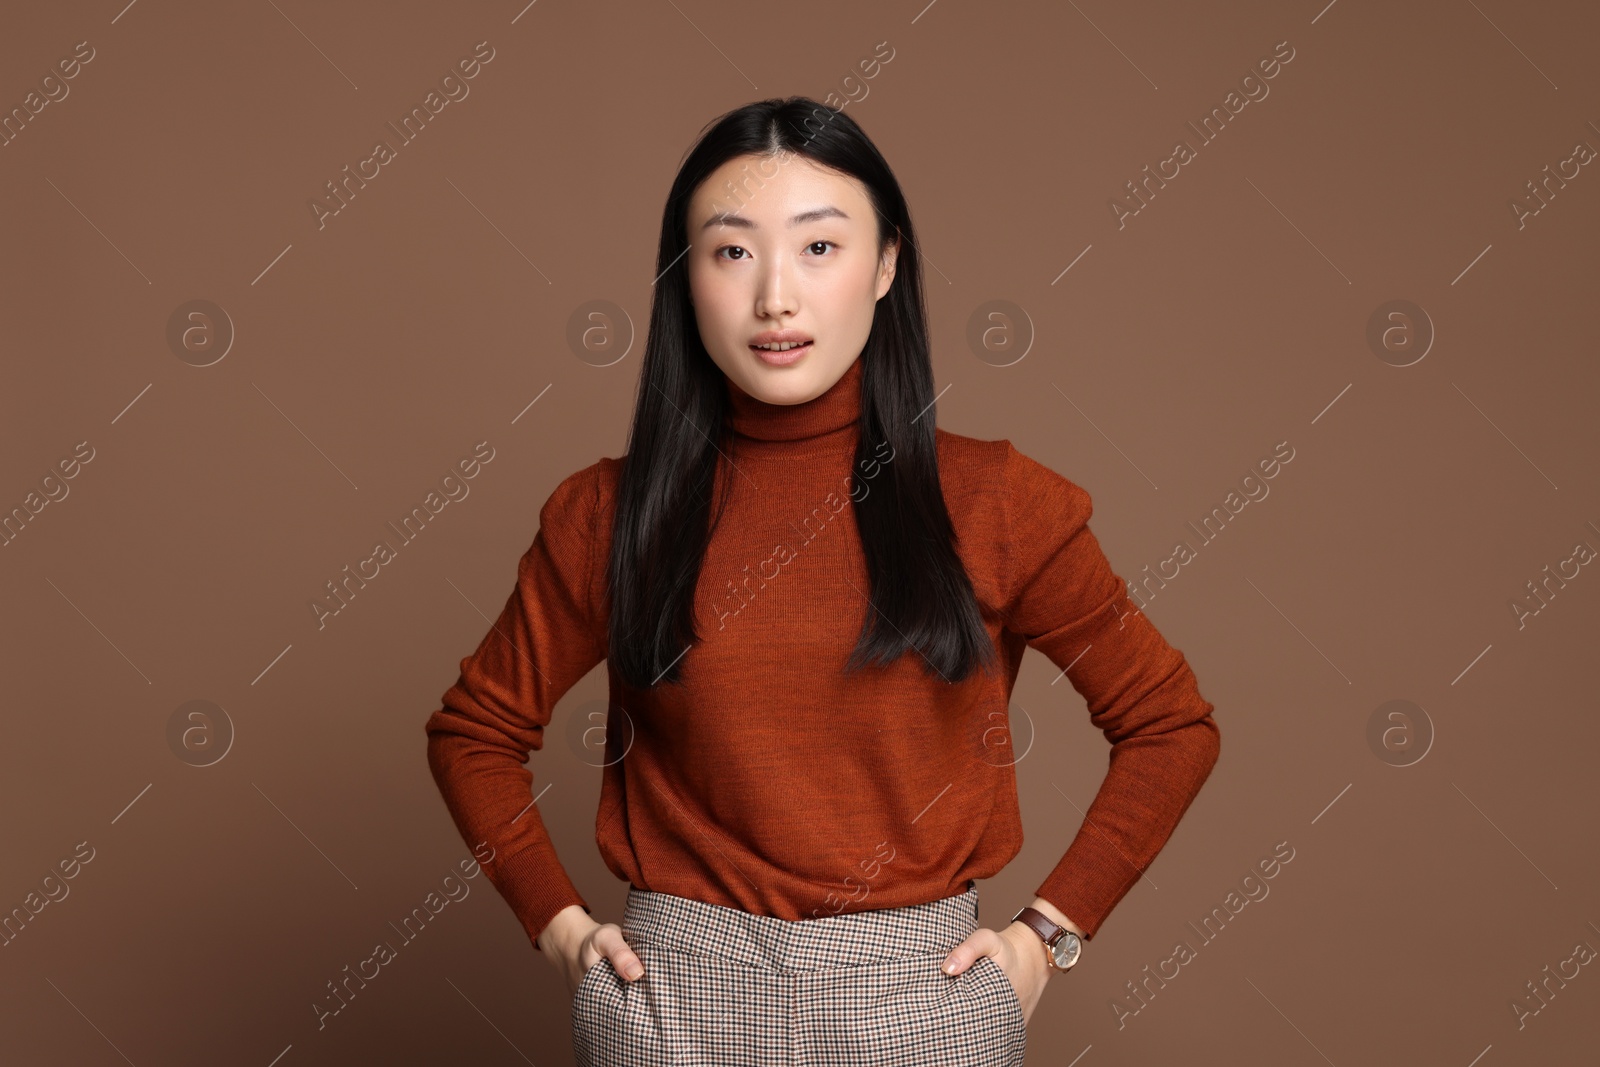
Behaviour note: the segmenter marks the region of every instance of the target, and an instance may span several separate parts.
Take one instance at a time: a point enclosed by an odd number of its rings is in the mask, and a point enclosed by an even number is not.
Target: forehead
[[[746,155],[732,158],[715,170],[696,190],[691,199],[687,219],[691,232],[719,213],[737,214],[763,229],[786,230],[790,217],[808,209],[831,205],[844,211],[850,219],[829,219],[830,223],[846,226],[872,226],[873,208],[862,184],[853,177],[818,164],[793,152],[785,155]]]

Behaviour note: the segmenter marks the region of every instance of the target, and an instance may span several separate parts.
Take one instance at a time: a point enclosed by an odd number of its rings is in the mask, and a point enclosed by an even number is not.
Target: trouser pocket
[[[804,1064],[871,1064],[877,1067],[924,1067],[928,1064],[960,1063],[968,1067],[1015,1067],[1022,1062],[1025,1035],[1020,1003],[1006,975],[990,957],[984,957],[957,976],[946,975],[940,968],[947,951],[824,969],[808,976],[797,986],[795,1027]]]

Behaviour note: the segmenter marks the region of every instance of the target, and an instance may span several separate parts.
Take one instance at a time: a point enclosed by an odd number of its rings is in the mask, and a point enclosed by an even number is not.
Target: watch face
[[[1050,948],[1055,967],[1065,970],[1075,964],[1080,954],[1081,946],[1080,939],[1070,931],[1065,931]]]

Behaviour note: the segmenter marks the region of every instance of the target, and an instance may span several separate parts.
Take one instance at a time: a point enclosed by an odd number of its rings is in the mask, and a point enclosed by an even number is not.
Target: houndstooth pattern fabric
[[[628,983],[605,958],[587,970],[574,997],[571,1014],[574,1051],[579,1067],[839,1067],[866,1063],[879,1067],[1022,1067],[1027,1042],[1021,1003],[1009,978],[993,959],[984,955],[956,977],[939,969],[948,951],[977,929],[977,888],[974,882],[965,893],[914,906],[857,912],[798,922],[757,915],[669,894],[629,888],[622,926],[624,937],[643,963],[645,976]]]

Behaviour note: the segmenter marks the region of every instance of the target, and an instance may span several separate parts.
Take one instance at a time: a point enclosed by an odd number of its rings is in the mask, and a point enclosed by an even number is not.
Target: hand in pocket
[[[574,995],[590,969],[608,960],[618,975],[629,981],[636,980],[643,975],[643,963],[624,940],[620,925],[613,923],[596,924],[585,935],[575,940],[573,950],[568,954],[554,953],[553,959],[563,976],[570,995]]]
[[[536,939],[537,946],[558,970],[570,994],[575,994],[588,971],[602,959],[609,959],[617,974],[630,981],[642,975],[644,965],[624,940],[620,926],[613,923],[596,923],[583,906],[572,904],[558,912],[545,926]]]

